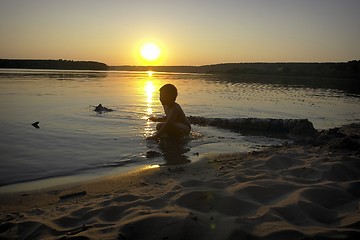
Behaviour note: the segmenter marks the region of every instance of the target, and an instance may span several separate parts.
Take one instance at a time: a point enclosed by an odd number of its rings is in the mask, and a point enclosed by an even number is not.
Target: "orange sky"
[[[0,58],[55,59],[90,60],[100,61],[110,65],[145,65],[139,54],[141,45],[146,42],[155,42],[161,49],[161,59],[153,64],[164,65],[200,65],[230,62],[328,62],[347,61],[360,58],[360,48],[358,44],[360,33],[358,25],[360,21],[360,0],[315,0],[311,1],[285,0],[226,0],[222,1],[208,0],[201,1],[185,0],[180,1],[164,0],[149,1],[145,0],[106,0],[102,1],[80,0],[65,0],[61,1],[43,0],[0,0]]]

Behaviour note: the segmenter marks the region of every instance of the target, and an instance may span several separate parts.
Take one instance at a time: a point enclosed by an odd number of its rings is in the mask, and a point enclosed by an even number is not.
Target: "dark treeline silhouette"
[[[32,60],[12,59],[0,59],[0,68],[11,68],[34,69],[44,69],[67,70],[108,70],[108,66],[104,63],[97,62],[93,61],[83,61],[61,60],[63,59],[57,60]]]
[[[132,66],[128,65],[120,66],[108,66],[104,63],[92,61],[52,60],[32,60],[10,59],[0,59],[0,68],[13,68],[36,69],[80,70],[107,70],[130,71],[149,71],[149,70],[161,72],[199,73],[225,74],[229,76],[252,75],[275,76],[318,77],[323,78],[360,79],[360,60],[355,60],[347,62],[333,63],[228,63],[208,65],[198,66]]]
[[[199,66],[124,66],[113,66],[109,67],[110,70],[129,71],[150,71],[148,70],[163,72],[172,72],[195,73],[210,73],[236,75],[245,74],[264,75],[287,76],[315,77],[338,78],[343,78],[360,79],[360,60],[354,60],[354,61],[335,63],[229,63],[209,65]]]
[[[203,66],[201,67],[202,71],[209,72],[217,73],[240,74],[249,74],[270,75],[293,76],[305,76],[320,77],[343,78],[360,78],[360,61],[351,61],[344,63],[253,63],[231,64],[222,64]]]
[[[107,70],[130,71],[149,71],[149,70],[161,72],[199,73],[203,73],[224,74],[232,76],[248,74],[248,75],[288,76],[309,77],[341,78],[360,79],[360,60],[356,60],[347,62],[333,63],[228,63],[208,65],[198,66],[132,66],[128,65],[120,66],[108,66],[104,63],[92,61],[52,60],[32,60],[10,59],[0,59],[0,68],[13,68],[36,69],[80,70]]]

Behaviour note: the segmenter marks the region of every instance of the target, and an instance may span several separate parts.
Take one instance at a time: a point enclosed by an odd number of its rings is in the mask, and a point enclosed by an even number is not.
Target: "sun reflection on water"
[[[152,115],[153,113],[153,95],[155,91],[155,87],[152,81],[150,80],[148,80],[145,84],[144,91],[145,89],[146,101],[146,112],[148,116]]]
[[[153,71],[148,71],[146,72],[148,76],[148,77],[152,77],[153,75]]]
[[[140,169],[139,171],[144,171],[152,169],[160,168],[160,165],[156,164],[152,164],[154,165],[148,165]]]
[[[153,98],[156,88],[153,82],[152,75],[153,77],[153,72],[149,71],[148,70],[147,75],[148,77],[144,84],[144,88],[145,94],[146,100],[145,98],[146,106],[144,120],[146,119],[146,120],[151,116],[152,116],[154,112],[153,105]],[[153,125],[151,121],[146,121],[145,130],[144,128],[145,133],[145,137],[151,136],[154,129],[153,130]]]
[[[153,113],[152,109],[153,99],[153,94],[155,91],[155,86],[154,86],[152,81],[150,80],[148,81],[147,81],[145,86],[144,88],[147,99],[146,100],[147,106],[147,110],[146,112],[151,115]]]

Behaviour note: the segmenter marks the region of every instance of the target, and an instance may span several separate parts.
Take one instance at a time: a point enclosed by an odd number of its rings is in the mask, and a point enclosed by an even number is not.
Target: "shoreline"
[[[117,167],[110,171],[102,171],[94,173],[85,173],[74,175],[68,175],[56,177],[48,177],[43,179],[33,180],[23,182],[13,183],[6,185],[0,186],[0,196],[6,194],[14,194],[41,191],[46,191],[47,189],[58,188],[65,188],[68,186],[73,186],[80,185],[87,182],[100,181],[106,178],[119,175],[124,175],[144,169],[151,168],[152,165],[141,164],[143,165],[136,165],[119,168]]]
[[[258,152],[227,154],[207,156],[191,164],[149,169],[118,176],[106,177],[101,180],[84,182],[75,186],[60,187],[25,193],[2,194],[0,199],[0,237],[5,239],[18,238],[56,238],[69,239],[73,237],[82,237],[86,239],[253,239],[355,239],[360,237],[360,231],[358,227],[360,223],[360,151],[360,123],[319,132],[314,138],[305,143],[285,144],[281,146],[271,147]]]
[[[235,133],[241,130],[242,136],[258,136],[260,132],[262,136],[272,138],[280,142],[272,143],[276,145],[283,144],[281,142],[292,141],[298,138],[303,138],[317,132],[311,123],[306,119],[275,119],[265,118],[261,119],[257,118],[236,118],[232,119],[224,118],[208,118],[196,116],[189,116],[190,123],[199,126],[203,126],[214,127],[220,130],[225,129]],[[71,185],[77,185],[87,181],[101,181],[102,178],[110,177],[114,175],[126,174],[156,165],[163,167],[182,165],[184,164],[175,163],[174,165],[165,161],[164,163],[149,163],[139,163],[126,165],[119,167],[115,165],[106,169],[94,169],[70,175],[48,176],[43,178],[33,179],[18,182],[14,182],[0,186],[0,194],[38,191],[49,188],[60,187]],[[235,145],[231,147],[229,142],[226,147],[220,142],[210,142],[210,144],[215,144],[210,147],[205,147],[207,143],[206,141],[200,144],[196,144],[191,149],[192,154],[183,155],[190,164],[196,161],[203,156],[214,155],[218,155],[224,153],[229,153],[255,151],[259,151],[267,147],[263,145],[255,150],[250,147],[241,148]],[[150,160],[160,156],[165,158],[163,152],[148,150],[145,157]],[[171,146],[167,144],[162,151],[172,151]],[[190,138],[195,141],[196,136]]]

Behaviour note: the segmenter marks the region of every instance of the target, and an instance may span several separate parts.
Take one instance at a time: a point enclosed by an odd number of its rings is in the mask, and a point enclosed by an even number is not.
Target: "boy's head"
[[[161,87],[159,91],[160,91],[160,100],[162,104],[163,105],[167,105],[172,103],[175,102],[176,99],[178,94],[177,89],[174,85],[170,84],[165,84],[165,85]]]

